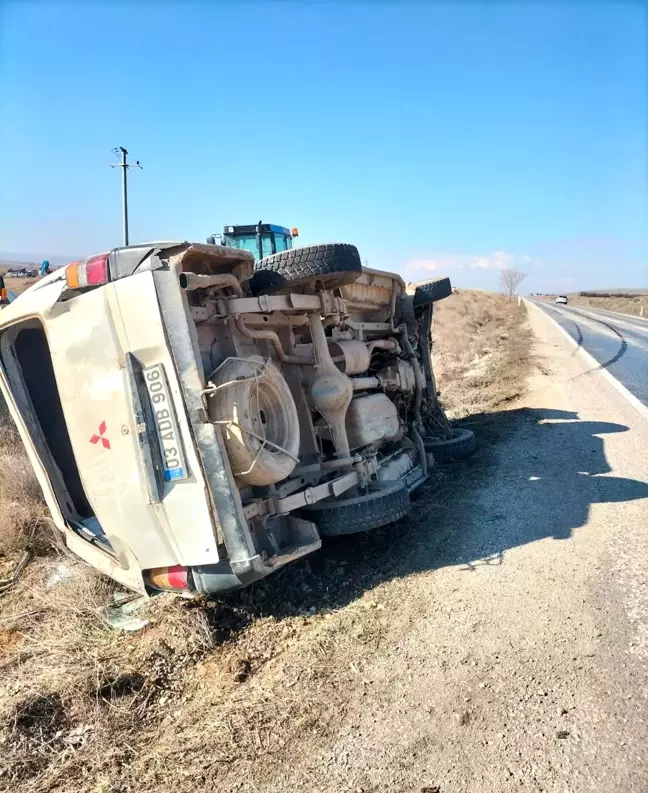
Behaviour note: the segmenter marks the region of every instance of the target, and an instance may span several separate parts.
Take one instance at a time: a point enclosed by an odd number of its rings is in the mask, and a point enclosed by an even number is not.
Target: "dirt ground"
[[[370,533],[327,543],[321,552],[244,591],[212,603],[189,603],[166,596],[155,598],[143,613],[150,625],[136,634],[109,630],[99,614],[114,590],[105,580],[46,543],[47,527],[27,471],[20,474],[20,448],[6,429],[2,449],[0,545],[6,571],[26,543],[37,554],[18,584],[0,597],[0,790],[112,793],[170,790],[268,791],[460,792],[512,790],[590,790],[567,782],[582,746],[577,721],[585,699],[600,692],[572,686],[573,674],[588,676],[597,628],[574,607],[580,592],[569,587],[568,629],[556,632],[552,617],[559,605],[553,593],[573,571],[553,567],[574,521],[544,522],[541,509],[550,509],[551,485],[535,490],[529,486],[553,452],[542,411],[518,401],[530,371],[531,336],[525,307],[495,295],[464,293],[444,300],[435,311],[435,366],[450,412],[478,433],[481,450],[469,461],[438,467],[407,520]],[[536,363],[535,376],[549,378],[547,361]],[[556,493],[565,500],[564,487],[556,470]]]
[[[5,277],[5,283],[7,290],[17,295],[20,294],[35,283],[39,279],[31,278],[19,278]]]

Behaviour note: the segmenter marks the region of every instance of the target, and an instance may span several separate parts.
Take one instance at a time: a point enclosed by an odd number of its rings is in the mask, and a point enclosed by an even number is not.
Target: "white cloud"
[[[440,263],[434,260],[418,259],[413,259],[408,261],[404,268],[407,270],[423,270],[432,271],[440,269]]]
[[[472,261],[474,257],[469,256],[462,254],[440,253],[434,253],[428,258],[415,258],[408,261],[405,266],[405,271],[438,271],[442,272],[452,269],[469,265]]]
[[[490,254],[481,256],[471,266],[475,268],[494,270],[502,270],[510,267],[514,267],[519,258],[516,254],[503,251],[495,251]]]
[[[488,270],[501,270],[509,268],[529,267],[534,260],[527,253],[522,255],[504,251],[495,251],[487,254],[476,254],[436,252],[427,257],[413,258],[406,263],[405,270],[409,272],[415,272],[434,271],[443,272],[457,268],[462,269],[466,268]]]
[[[470,265],[474,268],[491,269],[491,263],[488,257],[483,257],[479,259]]]

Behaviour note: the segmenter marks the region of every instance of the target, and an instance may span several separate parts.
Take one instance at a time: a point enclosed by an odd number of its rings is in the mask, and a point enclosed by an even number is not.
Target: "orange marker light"
[[[66,268],[66,282],[68,287],[74,289],[79,288],[79,278],[78,271],[79,261],[69,264]]]
[[[297,227],[291,229],[291,233],[292,237],[298,237],[299,235],[299,231]]]

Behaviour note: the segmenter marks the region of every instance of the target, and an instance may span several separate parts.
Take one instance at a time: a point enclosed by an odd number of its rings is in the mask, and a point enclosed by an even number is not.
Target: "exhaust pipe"
[[[190,272],[184,272],[179,274],[179,282],[180,286],[183,291],[191,291],[196,289],[211,288],[225,288],[229,287],[235,291],[238,297],[243,297],[243,292],[240,284],[237,278],[231,274],[216,274],[212,275],[198,274]]]

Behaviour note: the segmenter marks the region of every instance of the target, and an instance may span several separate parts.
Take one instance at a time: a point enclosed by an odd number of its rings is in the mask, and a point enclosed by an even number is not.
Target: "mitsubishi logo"
[[[105,420],[104,422],[103,420],[99,426],[99,434],[95,434],[90,438],[90,443],[94,444],[101,443],[106,450],[111,448],[109,440],[104,436],[107,429]]]

